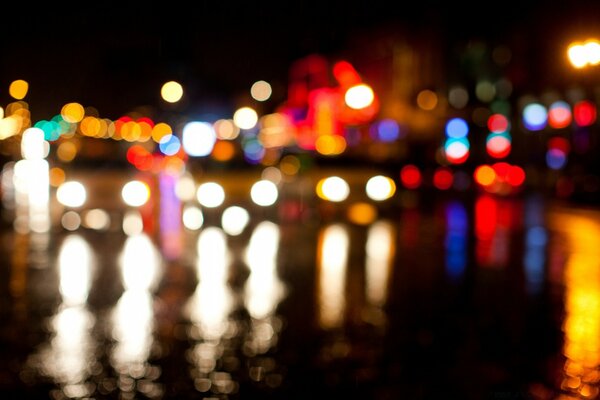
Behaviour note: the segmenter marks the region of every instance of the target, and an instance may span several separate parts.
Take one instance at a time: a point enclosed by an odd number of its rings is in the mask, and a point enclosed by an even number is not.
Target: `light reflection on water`
[[[108,270],[98,262],[102,244],[90,241],[90,237],[71,234],[64,237],[56,254],[51,251],[53,243],[48,235],[15,236],[10,283],[13,299],[26,298],[31,291],[47,291],[50,280],[36,290],[36,274],[52,273],[39,265],[56,266],[58,305],[49,317],[47,337],[29,355],[27,367],[48,378],[59,391],[52,391],[54,398],[76,398],[112,395],[124,398],[245,398],[248,392],[287,395],[296,391],[308,395],[323,389],[341,389],[353,382],[369,397],[380,391],[392,397],[413,396],[412,387],[423,383],[433,355],[442,360],[436,349],[444,348],[442,355],[480,362],[472,372],[487,395],[496,393],[490,387],[509,387],[512,392],[535,398],[594,398],[598,393],[600,371],[600,216],[590,212],[551,208],[539,198],[500,199],[486,195],[471,203],[454,200],[442,203],[442,218],[435,219],[427,209],[411,208],[401,213],[401,218],[381,219],[366,227],[332,220],[306,227],[303,243],[290,238],[291,227],[269,221],[251,221],[246,232],[232,234],[211,225],[198,230],[193,261],[186,266],[191,288],[179,310],[182,327],[176,339],[186,350],[173,354],[175,346],[157,335],[157,290],[164,282],[166,265],[153,239],[142,233],[125,236],[122,249],[102,249],[113,253],[122,291],[107,308],[92,306],[98,280]],[[534,372],[527,376],[511,374],[510,357],[517,357],[519,349],[506,348],[506,358],[493,358],[495,373],[480,367],[497,345],[478,330],[468,330],[489,320],[488,313],[514,316],[493,327],[512,330],[512,340],[524,347],[534,345],[541,337],[518,336],[518,319],[526,320],[529,305],[543,301],[547,308],[535,310],[554,316],[564,295],[561,345],[528,362]],[[457,391],[461,383],[443,376],[456,368],[451,362],[437,361],[439,379]],[[167,380],[166,359],[179,356],[175,364],[181,371],[177,385]],[[294,272],[289,270],[297,253],[313,254],[313,263],[304,263]],[[523,299],[523,307],[497,314],[512,296]],[[296,334],[286,327],[297,318],[302,327],[300,342],[288,342]],[[475,293],[485,292],[500,286],[503,297],[468,297]],[[453,354],[465,341],[484,350]],[[557,371],[541,361],[563,356]],[[14,303],[18,313],[32,312],[31,305]],[[447,317],[445,301],[460,310]],[[509,296],[501,282],[516,281]],[[539,326],[535,332],[541,335],[549,326]],[[456,335],[452,332],[470,332],[471,337]],[[290,310],[306,312],[306,319]]]

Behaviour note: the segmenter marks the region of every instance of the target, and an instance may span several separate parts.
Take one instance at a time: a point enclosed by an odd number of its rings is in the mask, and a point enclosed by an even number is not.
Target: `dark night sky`
[[[515,32],[525,35],[524,40],[539,40],[568,30],[573,35],[586,31],[588,23],[599,16],[600,7],[591,2],[552,4],[522,1],[480,5],[481,9],[443,2],[421,1],[415,4],[385,1],[311,1],[299,3],[265,1],[239,2],[200,1],[192,3],[175,1],[163,2],[160,9],[144,2],[114,4],[109,2],[81,4],[77,8],[66,5],[43,5],[44,9],[14,4],[14,14],[6,7],[0,31],[3,41],[0,60],[0,88],[6,88],[13,79],[24,79],[30,82],[29,100],[33,119],[50,118],[64,102],[74,101],[97,108],[102,116],[117,118],[138,106],[165,107],[159,98],[160,85],[174,78],[185,86],[187,103],[179,104],[180,111],[203,109],[208,112],[232,108],[254,81],[263,78],[275,85],[274,102],[284,98],[288,67],[294,60],[312,53],[332,56],[347,50],[355,36],[385,28],[439,35],[444,42],[482,38],[498,40]],[[6,89],[1,89],[0,100],[5,105],[9,100]]]

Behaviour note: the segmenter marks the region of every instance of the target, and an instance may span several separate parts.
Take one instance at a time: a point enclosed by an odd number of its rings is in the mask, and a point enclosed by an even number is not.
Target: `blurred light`
[[[270,181],[277,185],[281,182],[282,178],[282,174],[279,168],[271,166],[266,168],[262,171],[261,176],[262,179]]]
[[[138,207],[143,205],[147,202],[150,197],[150,189],[147,184],[141,181],[130,181],[123,186],[121,194],[124,201],[127,205],[134,207]]]
[[[568,139],[558,136],[556,136],[549,139],[547,144],[548,148],[561,150],[562,152],[566,154],[570,152],[571,147]]]
[[[173,132],[172,128],[167,124],[162,122],[157,124],[152,128],[152,131],[151,136],[154,142],[159,143],[164,136],[171,135]]]
[[[204,218],[201,209],[195,206],[188,206],[184,208],[182,215],[182,220],[185,227],[190,230],[197,230],[201,228],[204,222]]]
[[[450,138],[458,139],[463,138],[467,136],[469,132],[469,128],[467,123],[464,119],[460,118],[453,118],[448,121],[445,128],[446,136]]]
[[[211,155],[211,157],[218,161],[222,162],[226,162],[232,159],[236,153],[236,149],[233,143],[228,141],[217,141],[214,146]]]
[[[572,65],[576,68],[582,68],[588,65],[597,65],[600,61],[600,44],[594,39],[589,39],[583,43],[572,43],[567,50],[567,55]]]
[[[346,103],[350,108],[355,109],[363,109],[369,106],[373,103],[374,99],[374,95],[373,91],[369,85],[363,84],[358,84],[348,89],[345,94],[344,98]]]
[[[271,97],[272,91],[271,85],[267,82],[263,80],[255,82],[252,86],[250,90],[251,95],[255,100],[260,101],[266,101]]]
[[[329,329],[338,327],[343,323],[346,306],[346,299],[347,297],[345,293],[349,246],[350,242],[348,230],[345,226],[338,224],[328,226],[321,231],[319,235],[318,245],[317,282],[317,302],[319,309],[319,323],[322,328]]]
[[[464,138],[460,139],[450,139],[446,140],[444,147],[445,154],[448,161],[453,164],[459,164],[463,163],[468,159],[469,155],[469,149],[470,145],[468,139]]]
[[[440,167],[435,170],[433,178],[433,183],[436,188],[440,190],[446,190],[452,187],[453,182],[454,178],[453,174],[451,170],[443,167]]]
[[[537,131],[542,129],[546,126],[547,120],[547,112],[546,108],[542,105],[538,103],[531,103],[524,107],[523,112],[523,122],[526,128],[531,131]]]
[[[417,189],[421,185],[422,181],[422,176],[420,170],[414,165],[409,164],[403,167],[400,172],[400,177],[403,185],[408,189]]]
[[[29,86],[28,82],[24,80],[14,80],[9,86],[9,95],[15,99],[18,100],[22,100],[27,94]]]
[[[510,80],[506,78],[502,78],[496,82],[496,87],[497,97],[501,99],[508,99],[512,93],[513,89],[513,86]],[[492,105],[493,107],[496,102],[495,101]]]
[[[183,87],[178,82],[170,81],[162,85],[161,91],[161,95],[164,100],[170,103],[176,103],[182,98],[183,94]]]
[[[62,168],[58,167],[54,167],[49,170],[49,181],[51,186],[56,187],[60,186],[65,180],[65,172]]]
[[[350,62],[344,60],[335,63],[333,67],[333,74],[335,78],[342,88],[346,88],[357,84],[361,82],[361,78]]]
[[[509,124],[507,119],[504,115],[500,114],[494,114],[489,117],[487,124],[489,130],[493,133],[502,133],[508,131],[509,127]]]
[[[181,143],[178,137],[172,134],[169,134],[164,136],[160,139],[159,146],[160,151],[165,155],[170,156],[174,155],[178,153],[181,147]]]
[[[474,180],[480,185],[485,187],[491,185],[495,182],[496,178],[496,173],[492,167],[488,165],[480,165],[475,169],[474,174]]]
[[[131,236],[137,235],[143,233],[143,222],[141,214],[135,210],[128,210],[123,217],[122,226],[123,231],[126,235]]]
[[[214,208],[219,206],[223,203],[225,198],[225,194],[224,190],[222,186],[215,182],[207,182],[200,185],[197,190],[196,195],[198,202],[202,205],[209,208]]]
[[[209,155],[213,149],[216,141],[216,134],[212,125],[206,122],[189,122],[183,127],[182,139],[184,151],[191,156],[196,156],[200,157]]]
[[[76,230],[80,227],[81,223],[81,218],[79,214],[77,212],[73,211],[68,211],[62,215],[61,220],[61,224],[65,230],[74,231]]]
[[[73,142],[69,141],[64,142],[60,143],[56,150],[56,154],[59,160],[64,162],[68,162],[72,161],[75,157],[77,153],[77,147]]]
[[[510,136],[503,134],[496,134],[492,133],[488,135],[486,142],[486,150],[491,157],[498,158],[502,158],[506,157],[510,154],[511,148],[511,143]]]
[[[358,202],[353,204],[348,207],[347,216],[348,220],[353,223],[359,225],[368,225],[372,223],[377,217],[377,208],[373,205],[369,203],[362,202]]]
[[[262,180],[253,184],[252,186],[250,195],[254,203],[260,206],[269,206],[273,204],[277,201],[278,195],[278,190],[276,185],[272,182],[268,180]]]
[[[348,184],[345,180],[341,178],[336,176],[331,176],[333,177],[323,178],[317,183],[316,190],[317,196],[323,199],[334,202],[339,202],[343,201],[347,198],[350,193],[350,189]]]
[[[177,196],[181,201],[185,202],[190,201],[194,199],[196,193],[196,189],[194,180],[191,174],[188,173],[180,177],[177,182],[175,187],[175,191]]]
[[[377,221],[368,230],[365,248],[366,252],[365,269],[365,290],[368,303],[373,306],[379,307],[383,307],[387,301],[388,293],[396,246],[394,225],[386,221]]]
[[[214,124],[214,129],[216,133],[218,138],[222,140],[232,140],[239,136],[239,127],[234,124],[233,120],[219,119]]]
[[[14,135],[18,134],[22,126],[22,118],[12,115],[5,118],[0,119],[0,141]]]
[[[233,120],[236,126],[242,129],[248,130],[253,128],[257,124],[258,120],[258,116],[255,110],[249,107],[243,107],[237,110],[236,110],[233,116]]]
[[[248,224],[250,220],[250,216],[248,212],[243,208],[238,206],[231,206],[224,210],[222,215],[221,222],[223,229],[226,233],[232,236],[236,236],[242,233]]]
[[[80,236],[72,234],[66,237],[61,246],[59,252],[58,259],[60,283],[60,288],[63,304],[67,306],[77,306],[86,304],[92,281],[93,255],[92,250],[88,242]]]
[[[525,181],[526,177],[525,171],[521,167],[516,165],[512,165],[509,169],[507,174],[505,178],[506,182],[512,186],[515,187],[521,186]]]
[[[391,142],[397,140],[400,136],[400,128],[397,122],[393,119],[383,119],[376,124],[377,139],[383,142]]]
[[[559,149],[551,148],[547,150],[546,157],[546,163],[548,167],[554,170],[559,170],[563,168],[566,164],[567,160],[567,156],[565,152]]]
[[[280,168],[283,173],[289,176],[292,176],[297,174],[300,168],[300,161],[297,156],[291,155],[286,155],[281,159],[280,164]]]
[[[475,90],[476,97],[481,101],[486,103],[491,102],[494,98],[496,94],[496,89],[494,85],[490,82],[484,80],[477,83]]]
[[[449,102],[453,107],[457,109],[461,109],[465,107],[468,103],[469,99],[469,95],[467,91],[464,87],[458,86],[459,87],[454,87],[450,89],[448,97]]]
[[[378,201],[385,200],[393,196],[396,190],[396,186],[394,181],[390,178],[382,175],[377,175],[379,176],[374,176],[369,179],[366,184],[366,192],[367,196],[373,200]]]
[[[63,106],[61,110],[61,115],[64,121],[71,123],[78,123],[82,120],[85,115],[85,111],[83,106],[78,103],[68,103]]]
[[[21,153],[23,158],[30,160],[41,159],[45,158],[48,154],[49,150],[49,145],[44,139],[44,132],[40,129],[35,127],[26,129],[23,133],[21,141]]]
[[[69,207],[80,207],[85,203],[87,195],[85,187],[80,182],[74,181],[70,181],[64,183],[58,187],[56,194],[58,201],[62,204]]]
[[[344,152],[346,148],[346,141],[343,136],[337,135],[333,135],[325,134],[320,136],[319,136],[315,143],[315,148],[317,152],[323,155],[338,155]]]
[[[571,108],[570,108],[569,104],[563,101],[556,101],[550,105],[548,113],[548,123],[552,128],[559,129],[567,127],[571,124],[572,118]]]
[[[590,126],[596,121],[597,111],[595,104],[587,100],[583,100],[576,103],[574,107],[574,118],[577,125],[582,126]]]
[[[122,252],[119,259],[121,265],[123,282],[126,291],[135,290],[150,290],[154,289],[159,280],[161,258],[150,237],[145,234],[139,234],[128,237],[125,242]]]
[[[421,109],[426,110],[434,110],[438,103],[438,97],[436,93],[430,90],[422,90],[417,96],[417,104]]]
[[[98,230],[102,231],[107,230],[110,226],[110,222],[111,222],[109,214],[103,209],[96,208],[88,211],[84,214],[84,226],[90,229]]]

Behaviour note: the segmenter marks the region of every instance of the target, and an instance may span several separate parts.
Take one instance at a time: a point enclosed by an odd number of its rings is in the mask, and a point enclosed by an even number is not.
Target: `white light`
[[[105,230],[109,228],[110,224],[110,218],[109,214],[105,211],[101,209],[92,209],[87,212],[84,216],[84,222],[85,226],[91,229],[98,230]]]
[[[144,234],[127,237],[120,259],[123,281],[124,286],[126,290],[138,289],[145,290],[152,290],[158,281],[160,270],[160,257],[151,239]]]
[[[364,84],[359,84],[348,89],[345,94],[345,101],[347,105],[351,108],[356,109],[361,109],[365,108],[369,106],[373,103],[374,99],[374,94],[372,89],[368,85]]]
[[[366,190],[367,196],[373,200],[378,201],[385,200],[389,198],[394,194],[396,189],[395,184],[391,178],[383,176],[379,175],[380,176],[375,176],[369,179],[366,185]]]
[[[77,305],[83,305],[87,300],[91,283],[92,255],[92,251],[88,243],[82,237],[75,235],[67,237],[61,246],[59,254],[60,290],[63,299],[63,303],[70,306]]]
[[[214,208],[220,206],[224,202],[225,196],[224,190],[220,184],[213,182],[207,182],[202,184],[198,187],[197,194],[197,199],[201,205],[210,208]]]
[[[81,223],[81,218],[77,212],[71,210],[71,211],[66,212],[61,218],[61,224],[66,230],[73,231],[77,230],[80,227]]]
[[[254,203],[260,206],[269,206],[275,203],[278,197],[278,190],[276,185],[272,182],[268,180],[262,180],[257,182],[252,186],[251,191],[251,197]]]
[[[44,134],[43,130],[36,128],[27,128],[23,133],[21,141],[21,148],[22,158],[30,160],[39,159],[43,159],[48,155],[49,149],[48,143],[44,139]]]
[[[265,101],[269,99],[272,93],[272,89],[270,84],[263,80],[255,82],[252,86],[250,91],[253,98],[258,101]]]
[[[188,173],[182,176],[177,182],[175,187],[175,191],[177,196],[181,201],[186,202],[190,201],[194,198],[196,190],[195,183],[193,177]]]
[[[233,118],[235,125],[242,129],[250,129],[254,127],[258,121],[258,116],[255,110],[249,107],[243,107],[234,112]]]
[[[241,234],[247,225],[249,221],[250,217],[248,212],[244,208],[237,206],[231,206],[226,209],[223,213],[221,221],[223,229],[228,235],[235,236]]]
[[[85,203],[87,195],[85,187],[80,182],[74,181],[66,182],[59,186],[56,193],[57,199],[62,205],[69,207],[81,207]]]
[[[188,155],[200,157],[209,155],[213,149],[216,139],[216,133],[212,125],[206,122],[200,122],[197,121],[193,122],[189,122],[183,127],[182,140],[184,150]]]
[[[123,231],[126,235],[131,236],[137,235],[143,232],[143,221],[141,216],[138,211],[130,210],[125,215],[123,219],[122,226]]]
[[[186,228],[190,230],[197,230],[201,228],[203,224],[204,220],[202,211],[197,207],[193,206],[189,206],[184,209],[182,216],[183,223]]]
[[[350,193],[350,189],[348,183],[343,179],[336,176],[332,176],[320,181],[317,187],[317,191],[318,195],[326,200],[336,202],[340,202],[346,199]]]
[[[131,181],[124,185],[122,192],[122,197],[126,204],[130,206],[137,207],[144,205],[148,201],[150,194],[150,190],[147,184],[143,182],[139,181]]]

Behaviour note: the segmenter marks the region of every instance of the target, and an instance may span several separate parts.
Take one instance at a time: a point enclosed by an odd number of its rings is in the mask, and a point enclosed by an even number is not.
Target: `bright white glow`
[[[581,68],[585,66],[588,62],[586,53],[585,49],[583,45],[577,44],[579,45],[574,45],[569,47],[568,52],[568,57],[573,66],[577,68]]]
[[[176,103],[182,98],[183,94],[183,89],[182,85],[175,81],[169,81],[164,84],[161,89],[161,97],[166,101],[170,103]]]
[[[23,159],[34,160],[44,159],[48,155],[49,149],[48,143],[44,140],[44,132],[39,128],[28,128],[23,133],[21,141],[21,151]]]
[[[125,234],[129,236],[137,235],[142,233],[143,229],[143,221],[141,216],[138,211],[130,210],[124,216],[122,224],[122,228]]]
[[[185,227],[190,230],[197,230],[201,228],[203,224],[204,220],[203,214],[200,208],[193,206],[188,206],[184,208],[182,216],[182,220]]]
[[[269,206],[273,204],[277,201],[278,195],[278,190],[276,185],[272,182],[268,180],[262,180],[253,184],[251,190],[251,197],[254,203],[260,206]]]
[[[112,356],[115,370],[126,374],[130,367],[142,365],[146,362],[150,354],[150,350],[153,340],[152,336],[153,324],[153,300],[151,294],[146,291],[140,290],[127,290],[122,295],[114,309],[112,321],[113,325],[112,334],[117,343],[113,351]]]
[[[339,326],[344,322],[346,274],[349,246],[349,234],[347,230],[343,225],[336,224],[326,227],[321,233],[319,243],[320,247],[318,263],[318,290],[319,320],[320,325],[326,329],[334,328]]]
[[[587,61],[590,65],[596,65],[600,63],[600,43],[590,40],[592,41],[588,41],[583,45],[585,53],[586,53]]]
[[[356,109],[361,109],[365,108],[369,106],[373,103],[374,99],[374,93],[370,86],[363,84],[359,84],[348,89],[345,94],[345,101],[347,105],[351,108]]]
[[[242,107],[235,112],[233,116],[233,120],[236,126],[242,129],[247,129],[245,130],[251,129],[257,124],[258,120],[258,116],[255,110],[249,107]]]
[[[43,159],[23,159],[15,163],[14,167],[13,182],[15,190],[16,215],[14,226],[19,232],[25,233],[30,230],[34,232],[47,232],[50,228],[49,201],[49,166],[47,161]]]
[[[383,221],[378,221],[369,228],[367,236],[366,251],[366,281],[365,283],[366,297],[370,304],[381,308],[387,300],[388,286],[393,260],[395,245],[394,232],[394,228],[391,223]]]
[[[70,235],[64,241],[61,246],[58,258],[60,282],[60,290],[64,304],[70,306],[79,305],[83,305],[87,300],[91,284],[91,278],[93,265],[92,250],[88,243],[81,236],[75,235]]]
[[[124,287],[128,290],[136,289],[145,290],[152,290],[157,282],[160,271],[160,257],[154,245],[149,237],[145,234],[138,234],[140,235],[131,236],[127,238],[120,258]]]
[[[237,206],[231,206],[224,210],[222,215],[221,222],[223,229],[226,233],[232,236],[236,236],[242,233],[249,222],[250,216],[248,212],[244,208]]]
[[[391,178],[380,175],[372,177],[368,180],[366,186],[366,190],[367,196],[373,200],[378,201],[386,200],[394,195],[396,188],[394,181]]]
[[[213,182],[206,182],[199,186],[196,193],[198,202],[202,205],[209,208],[214,208],[220,206],[224,201],[225,197],[225,193],[223,187],[217,183]]]
[[[218,339],[224,334],[227,327],[226,322],[234,304],[232,292],[228,285],[230,260],[226,236],[219,228],[209,227],[201,232],[198,238],[197,249],[198,255],[197,266],[198,286],[188,305],[191,320],[200,327],[205,339]]]
[[[93,209],[84,214],[84,225],[90,229],[99,230],[107,230],[110,226],[110,218],[109,214],[105,211],[101,209]]]
[[[41,366],[44,374],[51,377],[63,386],[65,393],[72,394],[71,398],[82,398],[91,396],[90,387],[83,384],[91,374],[91,366],[94,360],[94,351],[91,334],[94,323],[94,319],[91,313],[83,307],[77,306],[73,307],[62,307],[58,313],[53,317],[51,325],[54,335],[48,346],[40,352]]]
[[[348,183],[343,179],[334,175],[333,177],[329,177],[323,180],[320,185],[320,191],[318,192],[324,199],[335,202],[340,202],[346,199],[350,193],[350,189]]]
[[[255,82],[252,86],[250,91],[253,98],[258,101],[266,101],[271,97],[272,91],[271,85],[267,82],[263,80]]]
[[[216,133],[211,123],[194,121],[186,124],[183,129],[182,140],[184,150],[188,155],[200,157],[209,155],[213,149],[216,139]]]
[[[183,202],[191,201],[194,197],[196,192],[196,188],[194,180],[190,173],[186,173],[178,179],[175,189],[176,194],[179,199]]]
[[[138,207],[144,205],[148,200],[150,196],[150,190],[147,184],[143,182],[139,181],[130,181],[123,186],[122,193],[122,197],[125,203],[130,206],[134,207]]]
[[[75,208],[80,207],[85,203],[87,195],[85,187],[80,182],[74,181],[70,181],[62,184],[58,187],[56,194],[57,199],[62,205]]]
[[[278,226],[270,221],[263,221],[257,225],[253,232],[247,249],[245,255],[245,260],[250,270],[250,275],[247,280],[245,286],[244,300],[249,313],[254,318],[260,319],[271,315],[284,295],[284,287],[277,274],[277,258],[280,234]]]

